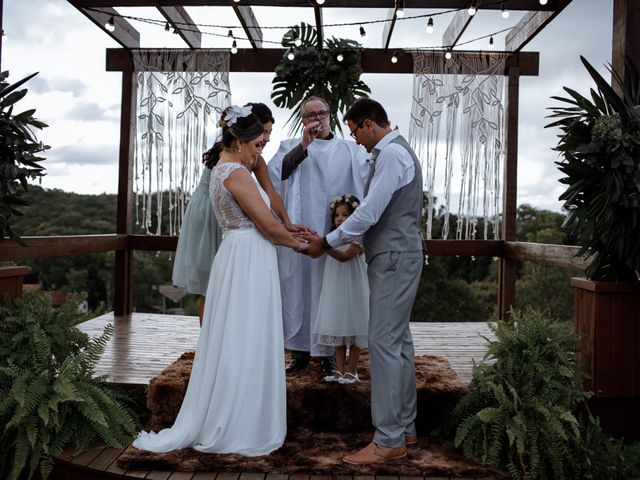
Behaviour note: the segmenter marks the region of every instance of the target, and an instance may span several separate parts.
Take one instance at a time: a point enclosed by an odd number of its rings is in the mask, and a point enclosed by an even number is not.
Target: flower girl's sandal
[[[344,384],[352,384],[357,382],[361,382],[357,374],[353,374],[349,372],[345,372],[343,376],[339,379],[338,380],[339,383]]]
[[[326,382],[341,382],[342,379],[344,374],[341,372],[337,370],[333,370],[331,375],[323,377],[323,381]]]

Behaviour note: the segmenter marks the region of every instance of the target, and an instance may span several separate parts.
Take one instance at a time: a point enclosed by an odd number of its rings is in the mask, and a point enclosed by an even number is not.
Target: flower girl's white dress
[[[187,392],[174,425],[157,433],[143,431],[133,443],[134,447],[154,452],[161,452],[190,447],[206,453],[237,453],[249,456],[265,455],[281,447],[286,435],[286,392],[281,301],[275,246],[262,235],[250,218],[246,216],[223,183],[230,173],[243,166],[236,163],[223,163],[214,168],[211,179],[211,196],[216,214],[225,235],[213,263],[207,291],[204,318]],[[269,197],[257,186],[266,204]]]

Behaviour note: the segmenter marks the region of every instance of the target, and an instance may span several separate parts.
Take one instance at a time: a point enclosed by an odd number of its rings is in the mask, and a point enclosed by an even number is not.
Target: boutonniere
[[[372,167],[373,167],[376,161],[374,157],[373,156],[369,158],[365,161]]]

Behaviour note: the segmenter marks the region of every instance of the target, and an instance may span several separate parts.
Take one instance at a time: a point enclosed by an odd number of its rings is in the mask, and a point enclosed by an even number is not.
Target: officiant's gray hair
[[[301,113],[306,104],[312,101],[319,101],[323,103],[327,109],[328,110],[330,110],[330,107],[328,103],[324,98],[317,96],[311,96],[307,98],[301,103],[300,109]]]

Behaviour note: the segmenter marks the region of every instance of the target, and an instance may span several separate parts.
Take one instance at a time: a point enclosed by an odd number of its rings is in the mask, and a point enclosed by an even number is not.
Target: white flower
[[[333,209],[334,209],[336,204],[335,203],[333,200],[330,204],[330,208]]]
[[[242,118],[247,116],[251,114],[252,110],[251,106],[241,107],[234,105],[227,110],[223,119],[227,126],[230,127],[236,122],[238,118]]]
[[[375,160],[372,156],[365,161],[371,166],[373,166],[375,164]]]
[[[351,203],[351,205],[354,209],[358,207],[358,202],[355,202],[355,201]]]
[[[339,195],[335,197],[330,201],[333,203],[337,202],[341,202],[342,201],[342,197],[343,196]]]

